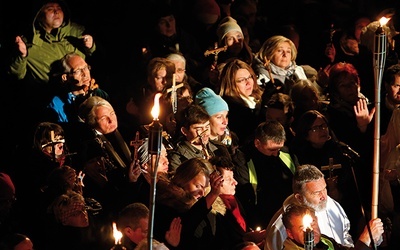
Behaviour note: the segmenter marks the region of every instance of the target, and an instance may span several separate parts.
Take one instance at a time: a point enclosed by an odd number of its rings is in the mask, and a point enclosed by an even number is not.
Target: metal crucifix
[[[227,50],[227,46],[222,47],[218,48],[218,44],[216,41],[215,44],[214,49],[208,50],[205,51],[204,56],[206,56],[206,57],[212,54],[214,55],[214,63],[213,63],[216,67],[218,59],[218,54],[221,52],[225,52]]]
[[[134,163],[137,160],[138,156],[138,149],[144,142],[144,140],[143,139],[139,139],[139,131],[137,131],[135,136],[135,140],[131,141],[130,142],[130,146],[133,146],[134,147],[133,158]]]

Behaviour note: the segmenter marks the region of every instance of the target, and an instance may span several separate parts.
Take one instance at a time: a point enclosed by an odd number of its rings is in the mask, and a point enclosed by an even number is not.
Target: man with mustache
[[[318,223],[321,233],[333,238],[339,244],[350,247],[354,247],[354,243],[352,237],[349,232],[350,228],[350,222],[345,212],[339,203],[327,195],[327,187],[323,173],[316,167],[312,165],[307,164],[298,166],[293,177],[293,186],[292,184],[293,193],[284,202],[282,208],[279,209],[272,218],[267,228],[267,233],[265,246],[265,250],[279,250],[283,248],[283,243],[287,237],[287,233],[284,225],[282,221],[282,215],[287,206],[294,203],[304,205],[315,210],[315,214],[318,219]]]

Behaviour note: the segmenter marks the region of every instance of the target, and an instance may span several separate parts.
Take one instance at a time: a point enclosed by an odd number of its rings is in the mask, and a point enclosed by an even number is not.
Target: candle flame
[[[160,98],[162,94],[161,93],[157,93],[155,96],[154,101],[154,105],[151,111],[151,113],[154,119],[157,120],[158,118],[160,106],[159,108],[159,98]]]
[[[117,223],[113,222],[113,234],[115,241],[115,245],[121,244],[122,233],[121,232],[117,230],[116,224]]]
[[[390,19],[390,18],[382,17],[382,19],[381,17],[379,21],[380,25],[381,26],[386,25]]]
[[[311,216],[312,215],[306,214],[305,214],[303,218],[303,224],[304,230],[308,228],[312,229],[311,224],[313,220]]]
[[[257,228],[256,226],[256,231],[260,231],[261,229],[261,227],[259,225]]]

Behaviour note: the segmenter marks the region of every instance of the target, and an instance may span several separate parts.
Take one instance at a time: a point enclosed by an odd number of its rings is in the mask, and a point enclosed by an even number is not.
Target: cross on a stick
[[[131,141],[130,142],[130,146],[133,146],[134,148],[133,157],[133,161],[136,161],[138,157],[137,158],[138,153],[138,149],[144,142],[144,140],[143,139],[139,139],[139,131],[137,131],[135,136],[135,140]]]
[[[329,158],[329,165],[323,166],[321,166],[321,171],[327,171],[328,169],[330,177],[334,176],[333,175],[333,170],[342,168],[342,165],[340,164],[333,164],[333,158]]]

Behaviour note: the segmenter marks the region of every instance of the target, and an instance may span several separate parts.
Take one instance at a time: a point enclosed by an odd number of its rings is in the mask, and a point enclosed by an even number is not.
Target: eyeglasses
[[[186,71],[186,70],[182,68],[179,68],[175,71],[178,73],[182,73]]]
[[[253,75],[249,75],[248,77],[244,77],[236,79],[236,83],[239,84],[247,83],[248,80],[253,79]]]
[[[328,125],[325,123],[323,123],[323,124],[315,126],[310,128],[310,131],[314,133],[318,131],[324,130],[328,129]]]
[[[88,73],[91,69],[90,65],[86,65],[85,67],[78,69],[72,70],[71,73],[72,74],[75,76],[79,76],[82,75],[83,72],[87,73],[87,71]]]

